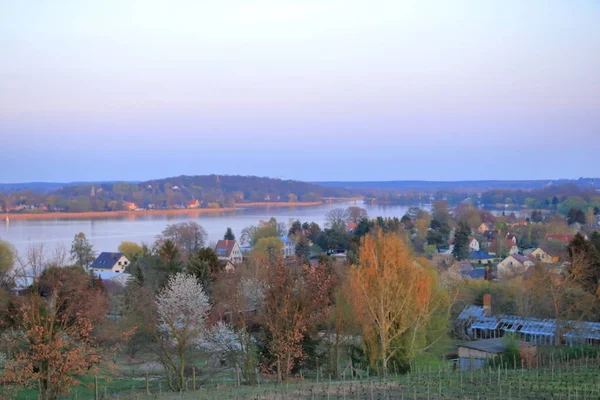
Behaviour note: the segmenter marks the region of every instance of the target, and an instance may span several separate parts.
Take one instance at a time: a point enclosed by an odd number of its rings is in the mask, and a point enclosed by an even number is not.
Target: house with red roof
[[[238,264],[242,262],[243,260],[242,252],[240,247],[236,240],[228,240],[219,240],[216,245],[215,250],[220,261],[227,263]]]
[[[545,241],[551,243],[561,243],[565,245],[568,245],[574,237],[576,235],[570,234],[547,234],[545,237]]]

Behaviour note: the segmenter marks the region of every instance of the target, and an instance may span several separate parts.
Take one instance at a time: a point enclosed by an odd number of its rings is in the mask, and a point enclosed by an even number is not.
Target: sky
[[[217,1],[151,0],[56,1],[0,0],[0,182],[56,181],[141,180],[187,174],[243,174],[315,181],[395,180],[552,179],[550,178],[600,177],[600,1],[512,0],[434,0],[221,0]]]

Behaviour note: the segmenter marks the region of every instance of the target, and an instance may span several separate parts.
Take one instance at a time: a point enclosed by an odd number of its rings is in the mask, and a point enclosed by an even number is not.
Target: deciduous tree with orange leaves
[[[390,360],[401,350],[405,350],[399,343],[410,343],[410,341],[402,341],[402,336],[415,331],[426,324],[431,317],[434,307],[434,280],[432,276],[421,263],[411,256],[409,248],[400,237],[393,233],[385,233],[378,231],[361,239],[359,253],[359,264],[352,267],[349,276],[350,299],[356,316],[362,327],[363,337],[372,353],[372,357],[380,362],[382,375],[387,375]]]
[[[24,350],[20,352],[7,364],[5,372],[0,378],[2,384],[34,387],[38,389],[42,400],[52,400],[69,391],[71,387],[79,384],[77,377],[87,373],[101,361],[101,352],[92,333],[93,326],[105,318],[107,307],[107,300],[100,281],[92,278],[79,268],[50,268],[43,273],[30,289],[28,293],[15,308],[19,313],[13,316],[15,327],[23,332]]]

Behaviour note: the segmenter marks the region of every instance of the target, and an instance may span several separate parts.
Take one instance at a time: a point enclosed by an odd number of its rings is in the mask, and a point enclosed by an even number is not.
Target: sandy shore
[[[63,219],[91,219],[114,218],[125,218],[139,216],[163,216],[186,215],[215,214],[230,212],[243,208],[254,207],[305,207],[322,205],[322,202],[298,202],[294,203],[284,202],[257,202],[255,203],[246,203],[238,204],[234,207],[213,209],[214,208],[186,209],[150,210],[128,211],[84,212],[80,213],[57,212],[49,213],[18,213],[0,214],[0,222],[5,220],[7,215],[10,220],[40,220]]]

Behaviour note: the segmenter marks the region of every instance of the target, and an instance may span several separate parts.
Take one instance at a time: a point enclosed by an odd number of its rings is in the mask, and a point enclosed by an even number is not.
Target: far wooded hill
[[[324,197],[350,197],[354,191],[342,188],[330,187],[304,182],[252,176],[231,176],[204,175],[200,176],[181,176],[135,183],[125,182],[76,184],[49,191],[45,185],[40,186],[46,190],[38,190],[27,188],[26,184],[11,184],[16,189],[0,194],[0,211],[16,211],[27,212],[35,210],[77,212],[125,210],[135,208],[163,209],[170,208],[206,208],[226,207],[241,203],[256,202],[320,201]]]

